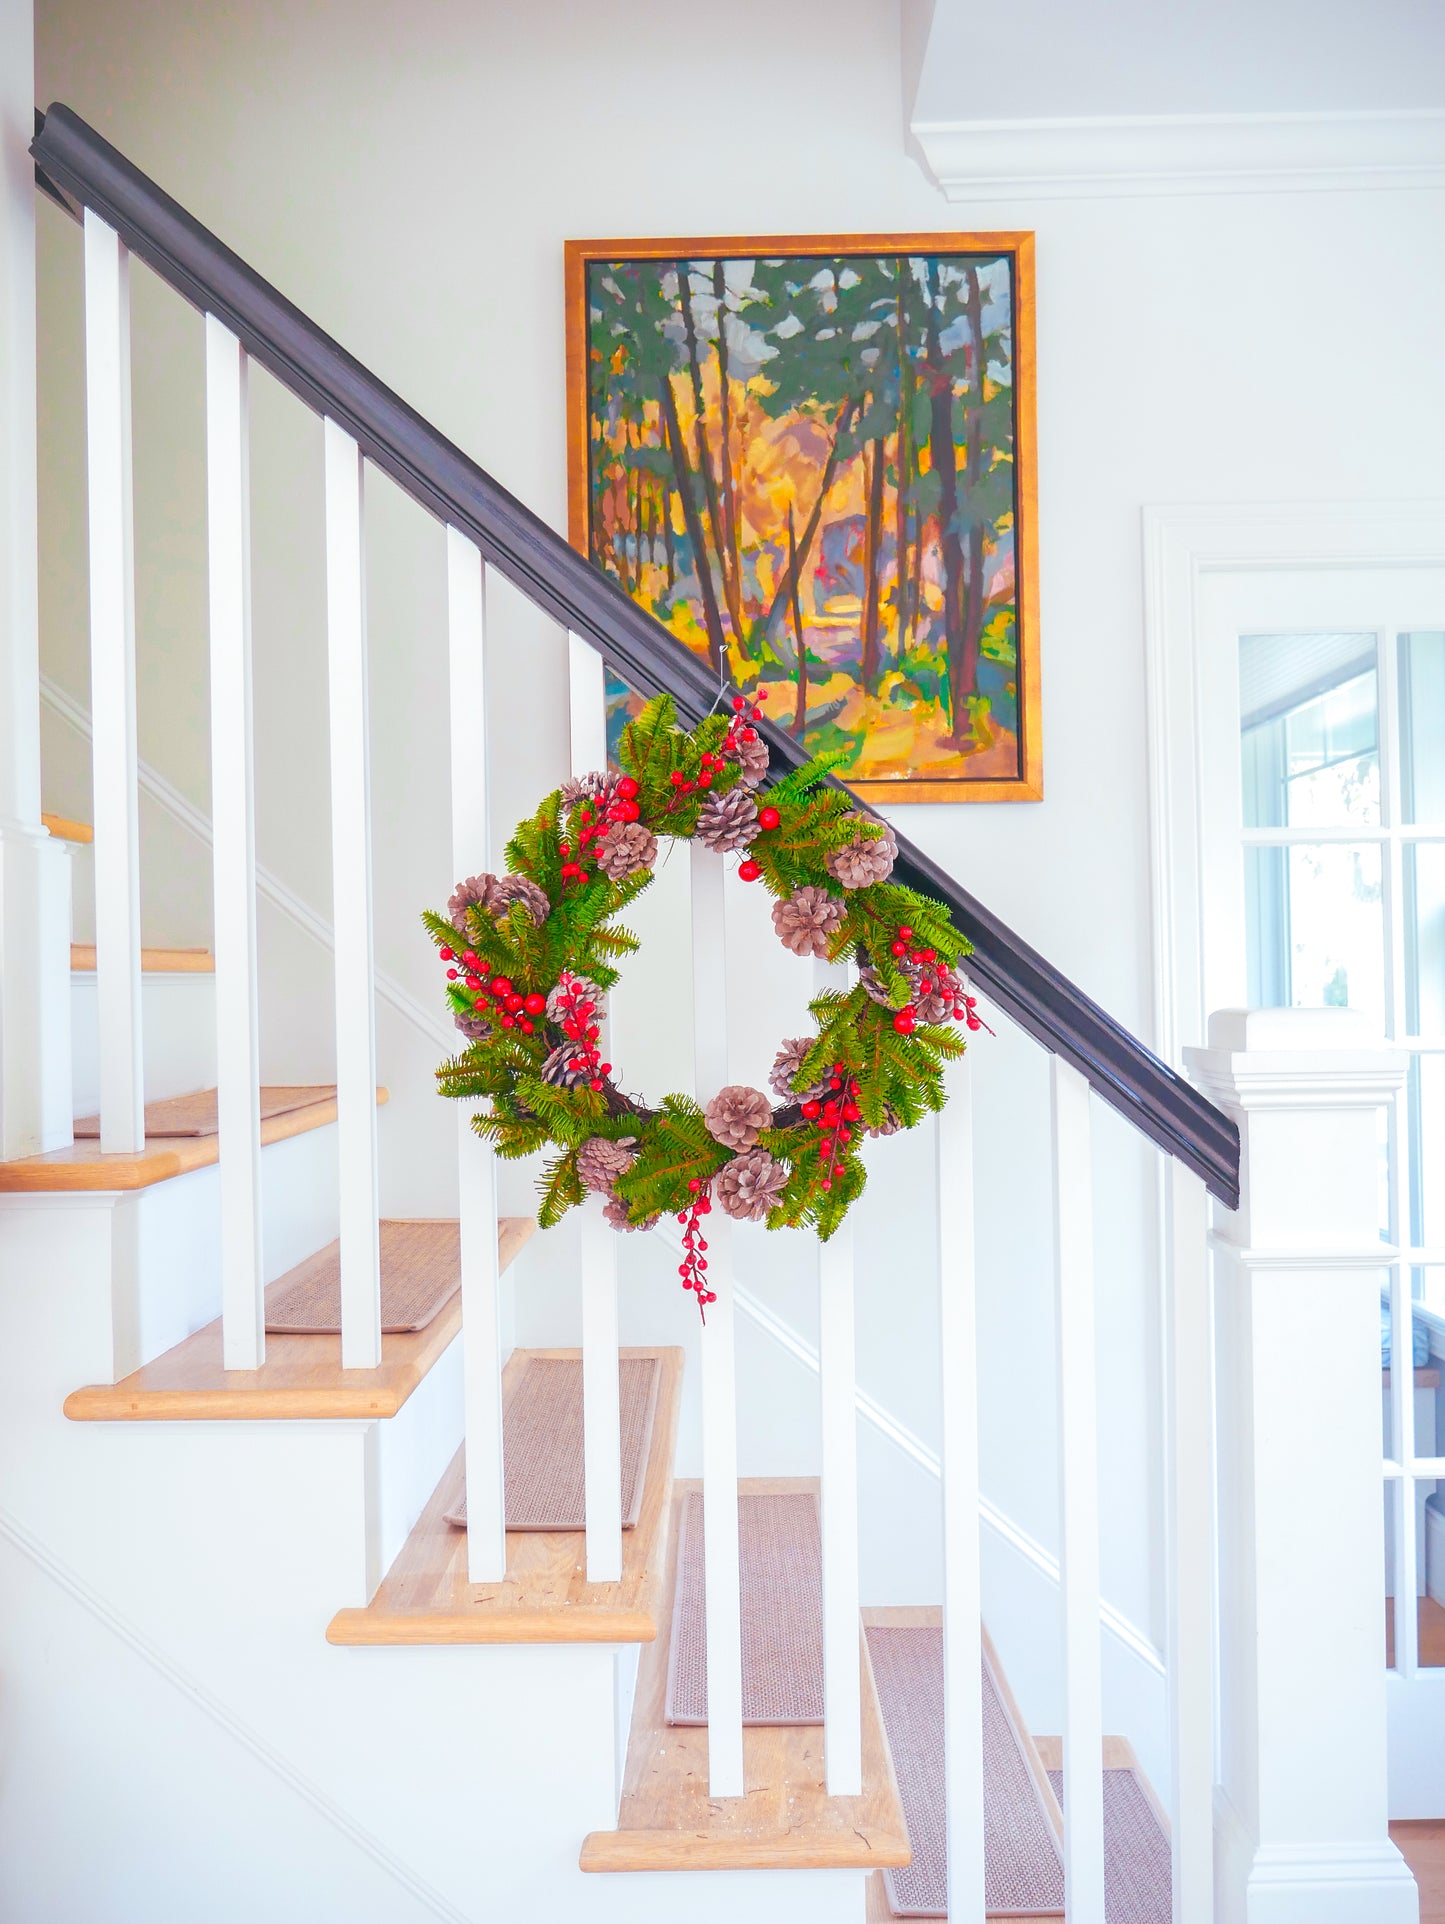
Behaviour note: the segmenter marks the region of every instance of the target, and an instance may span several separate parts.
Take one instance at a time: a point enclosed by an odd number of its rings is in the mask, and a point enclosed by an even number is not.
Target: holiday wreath
[[[448,915],[424,917],[446,967],[450,1008],[469,1046],[437,1071],[444,1095],[491,1101],[472,1126],[508,1159],[553,1148],[540,1181],[539,1223],[547,1228],[592,1192],[604,1195],[607,1220],[620,1231],[647,1227],[669,1210],[684,1224],[683,1286],[709,1302],[700,1219],[712,1208],[775,1228],[807,1224],[827,1239],[865,1185],[859,1139],[910,1127],[943,1105],[943,1065],[966,1047],[954,1024],[984,1026],[954,966],[970,949],[939,902],[890,880],[896,846],[891,830],[826,779],[830,763],[819,757],[763,791],[769,755],[742,696],[689,731],[679,726],[670,697],[653,699],[622,733],[619,773],[603,770],[563,784],[519,825],[506,850],[507,873],[464,880],[448,902]],[[794,955],[857,963],[857,983],[812,998],[816,1034],[782,1042],[765,1091],[742,1085],[723,1087],[704,1105],[672,1093],[654,1107],[621,1090],[601,1052],[600,1024],[619,961],[639,944],[615,919],[649,884],[662,840],[696,838],[712,851],[741,854],[738,876],[769,888],[775,931]]]

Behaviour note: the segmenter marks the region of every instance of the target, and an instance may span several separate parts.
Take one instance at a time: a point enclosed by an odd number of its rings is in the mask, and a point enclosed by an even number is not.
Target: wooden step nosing
[[[870,1831],[865,1838],[855,1835],[821,1846],[792,1842],[787,1833],[750,1838],[742,1842],[685,1832],[639,1831],[592,1832],[583,1843],[578,1866],[584,1872],[602,1873],[660,1871],[858,1869],[905,1868],[913,1859],[908,1837]]]
[[[618,1611],[574,1605],[520,1609],[498,1604],[495,1616],[487,1617],[466,1614],[418,1613],[413,1616],[394,1615],[380,1625],[365,1606],[339,1610],[326,1628],[327,1642],[344,1647],[393,1647],[544,1644],[645,1644],[656,1640],[656,1618],[644,1610]]]

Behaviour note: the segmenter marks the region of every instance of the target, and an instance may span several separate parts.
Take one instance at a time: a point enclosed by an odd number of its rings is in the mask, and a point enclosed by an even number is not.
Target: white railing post
[[[69,1019],[70,861],[67,845],[51,839],[41,821],[37,486],[35,187],[29,148],[34,128],[34,9],[24,0],[0,8],[0,917],[0,1160],[24,1157],[69,1144],[73,1117]]]
[[[951,1924],[985,1924],[983,1737],[981,1681],[981,1592],[974,1176],[971,1063],[967,1057],[947,1071],[948,1104],[935,1123],[939,1251],[941,1399],[941,1456],[944,1578],[943,1637],[945,1697],[945,1826],[948,1873],[947,1904]]]
[[[327,616],[337,1083],[342,1367],[372,1369],[381,1363],[380,1265],[369,756],[368,676],[366,650],[362,457],[354,438],[329,418],[324,423]]]
[[[1173,1924],[1213,1924],[1214,1659],[1213,1438],[1211,1411],[1211,1358],[1213,1352],[1207,1238],[1208,1199],[1202,1179],[1172,1158],[1167,1167],[1165,1318],[1166,1420],[1167,1435],[1166,1538],[1167,1647],[1171,1748],[1171,1825]]]
[[[1416,1924],[1419,1892],[1389,1833],[1380,1435],[1379,1275],[1391,1252],[1380,1240],[1378,1114],[1404,1082],[1405,1056],[1386,1048],[1362,1012],[1334,1008],[1215,1012],[1209,1022],[1209,1047],[1184,1051],[1193,1081],[1241,1128],[1240,1210],[1215,1210],[1214,1249],[1218,1456],[1220,1743],[1216,1862],[1220,1916],[1290,1924]],[[1409,1379],[1409,1336],[1396,1325],[1396,1371]]]
[[[706,1306],[706,1325],[701,1336],[706,1653],[707,1657],[709,1790],[716,1798],[744,1793],[735,1341],[731,1221],[717,1208],[707,1217],[708,1289],[717,1299]],[[697,1098],[705,1104],[728,1080],[724,874],[723,857],[690,843],[692,971],[694,1008],[694,1053]]]
[[[1061,1563],[1064,1665],[1063,1767],[1065,1910],[1070,1924],[1105,1924],[1103,1816],[1096,1328],[1094,1292],[1092,1171],[1088,1082],[1078,1071],[1055,1055],[1051,1059],[1054,1198],[1056,1359],[1059,1407]]]
[[[103,1153],[130,1153],[143,1147],[144,1136],[132,493],[129,254],[114,230],[88,209],[84,217],[88,512],[90,594],[95,902],[99,1060],[100,1147]]]
[[[501,1385],[502,1353],[497,1189],[494,1151],[473,1132],[467,1111],[458,1106],[458,1139],[468,1576],[472,1583],[501,1582],[507,1574]],[[484,645],[485,570],[480,552],[464,534],[447,528],[449,675],[453,874],[459,879],[486,867],[490,851]]]
[[[206,322],[207,508],[216,1043],[224,1367],[254,1371],[265,1359],[263,1272],[252,711],[247,360],[237,338],[213,315]]]
[[[826,1789],[831,1797],[862,1795],[862,1768],[855,1273],[853,1223],[847,1218],[818,1252],[821,1437],[821,1518]],[[847,985],[848,969],[820,962],[815,965],[816,991]]]
[[[622,1534],[617,1279],[617,1236],[604,1219],[602,1198],[590,1196],[582,1211],[581,1264],[586,1566],[589,1583],[619,1581],[622,1573]],[[601,655],[578,635],[569,635],[570,763],[574,777],[607,768],[605,666]]]

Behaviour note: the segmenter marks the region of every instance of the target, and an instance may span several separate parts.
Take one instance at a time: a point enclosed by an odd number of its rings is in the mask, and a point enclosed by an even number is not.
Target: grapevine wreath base
[[[753,724],[761,715],[740,696],[689,731],[679,727],[670,697],[653,699],[622,734],[619,772],[601,771],[564,783],[519,825],[506,850],[506,874],[480,874],[459,885],[444,916],[425,917],[446,969],[448,999],[467,1048],[437,1071],[441,1092],[462,1100],[490,1099],[473,1126],[505,1158],[553,1149],[540,1180],[539,1224],[547,1228],[592,1192],[606,1197],[605,1217],[619,1231],[648,1227],[669,1210],[683,1226],[682,1286],[710,1302],[702,1220],[712,1209],[774,1229],[807,1224],[826,1240],[865,1186],[861,1140],[911,1127],[943,1104],[943,1065],[965,1050],[957,1026],[984,1027],[955,967],[970,948],[937,901],[889,880],[896,855],[892,831],[826,778],[833,763],[822,756],[764,790],[769,753]],[[809,1003],[816,1032],[781,1042],[765,1091],[739,1084],[721,1088],[705,1104],[671,1093],[654,1106],[622,1090],[600,1050],[600,1025],[619,961],[639,944],[616,919],[649,884],[662,840],[692,840],[738,859],[738,877],[768,888],[777,936],[794,955],[856,963],[855,986],[822,992]]]

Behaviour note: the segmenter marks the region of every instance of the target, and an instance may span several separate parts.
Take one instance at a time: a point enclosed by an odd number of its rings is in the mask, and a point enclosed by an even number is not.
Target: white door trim
[[[1202,1045],[1202,840],[1199,621],[1201,582],[1210,574],[1284,570],[1445,568],[1445,501],[1147,506],[1143,509],[1144,623],[1150,830],[1154,1047],[1162,1058],[1178,1068],[1184,1046]]]

